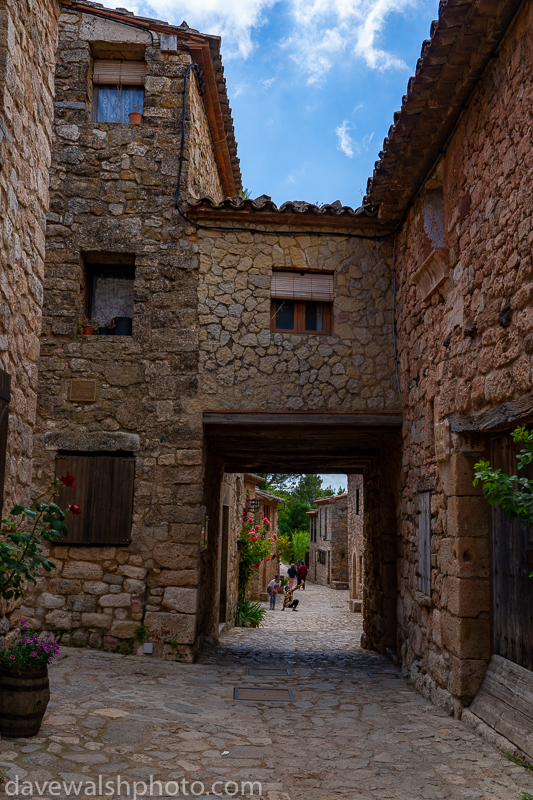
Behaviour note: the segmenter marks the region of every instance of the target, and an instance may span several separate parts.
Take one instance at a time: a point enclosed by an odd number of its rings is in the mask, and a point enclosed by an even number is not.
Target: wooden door
[[[494,507],[492,516],[493,524],[493,618],[494,652],[510,661],[533,671],[533,578],[528,577],[533,570],[533,529],[527,529],[524,523],[509,520],[498,508]],[[517,471],[516,453],[521,448],[507,435],[502,435],[492,440],[491,464],[506,473],[522,477],[533,478],[533,465]]]

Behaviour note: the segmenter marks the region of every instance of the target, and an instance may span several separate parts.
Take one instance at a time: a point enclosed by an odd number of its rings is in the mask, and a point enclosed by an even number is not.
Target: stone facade
[[[314,502],[318,507],[316,512],[310,512],[311,526],[311,536],[309,550],[309,568],[308,579],[312,582],[328,586],[335,589],[347,589],[349,585],[348,517],[348,494],[344,494],[329,498],[320,498]]]
[[[57,7],[55,3],[6,0],[0,3],[0,268],[1,293],[0,316],[0,367],[11,375],[11,396],[7,454],[4,512],[10,510],[15,502],[29,502],[32,467],[33,437],[37,399],[37,371],[44,273],[45,239],[44,221],[49,202],[48,187],[54,96],[54,55],[57,37]]]
[[[391,334],[392,290],[390,267],[391,249],[389,244],[341,237],[278,235],[275,229],[264,233],[200,231],[198,235],[200,262],[199,306],[200,340],[199,389],[205,409],[304,410],[380,410],[398,408]],[[289,268],[334,273],[335,307],[334,335],[330,336],[307,336],[270,332],[272,269]]]
[[[33,624],[63,631],[63,640],[112,648],[131,638],[142,617],[146,583],[149,589],[145,619],[159,654],[176,652],[181,658],[192,658],[202,627],[217,628],[211,616],[219,588],[217,580],[219,536],[222,508],[222,475],[208,501],[212,535],[210,547],[200,553],[199,540],[204,503],[202,426],[197,396],[198,329],[196,244],[184,232],[188,227],[174,207],[181,136],[181,108],[184,72],[192,58],[186,50],[161,50],[158,33],[149,34],[107,18],[99,19],[68,9],[61,14],[57,64],[55,133],[51,174],[51,207],[47,232],[47,264],[40,371],[35,494],[39,495],[53,480],[57,452],[128,452],[135,456],[132,543],[127,547],[52,547],[52,555],[57,566],[53,574],[42,578],[36,591],[27,598],[23,611]],[[86,263],[135,263],[133,336],[79,336],[77,322],[85,312]],[[146,61],[143,125],[94,121],[91,80],[94,58],[133,57]],[[212,143],[193,70],[189,74],[186,145],[182,182],[196,191],[220,197],[221,187]],[[96,380],[96,401],[86,403],[69,400],[71,379]],[[199,594],[201,572],[208,588]],[[234,551],[230,553],[229,573],[234,572]],[[226,598],[231,612],[236,598]]]
[[[348,506],[347,510],[348,520],[348,548],[350,603],[350,610],[357,612],[362,611],[362,604],[364,580],[364,480],[362,475],[348,475]]]
[[[482,433],[465,435],[452,432],[449,461],[436,460],[434,425],[453,414],[482,412],[532,391],[533,318],[532,201],[529,188],[533,172],[531,132],[528,119],[533,89],[531,66],[533,50],[533,8],[525,3],[476,88],[439,163],[410,210],[396,242],[398,352],[404,416],[403,484],[401,493],[400,530],[404,549],[399,568],[399,641],[403,661],[417,687],[435,701],[457,711],[476,694],[491,653],[491,586],[489,508],[473,484],[473,464],[481,457],[489,458],[488,439]],[[431,598],[425,599],[417,590],[419,494],[431,490]],[[443,281],[427,295],[416,280],[438,248],[444,253],[446,268]],[[436,194],[440,194],[439,225],[431,225],[428,210]]]

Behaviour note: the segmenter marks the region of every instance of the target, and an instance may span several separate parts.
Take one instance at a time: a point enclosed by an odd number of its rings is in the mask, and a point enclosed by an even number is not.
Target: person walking
[[[301,585],[303,590],[305,590],[305,586],[306,578],[308,573],[308,569],[305,563],[301,563],[297,570],[297,578],[298,586]]]
[[[297,611],[297,607],[299,603],[299,599],[293,599],[294,592],[302,587],[299,585],[292,589],[287,586],[284,592],[284,599],[282,611],[286,608],[290,608],[294,611]]]
[[[294,584],[295,579],[297,576],[297,571],[293,562],[291,564],[287,571],[288,579],[288,585],[289,589],[292,589]]]
[[[277,593],[281,585],[279,575],[275,575],[274,579],[269,583],[267,587],[267,591],[269,595],[270,601],[270,609],[275,611],[275,606]]]

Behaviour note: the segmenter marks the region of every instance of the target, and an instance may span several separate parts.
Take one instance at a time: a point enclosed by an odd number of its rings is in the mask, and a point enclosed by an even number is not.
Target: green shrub
[[[262,607],[260,603],[251,601],[249,598],[244,598],[239,601],[237,612],[236,622],[237,626],[258,628],[263,626],[264,620],[266,616],[266,610]]]

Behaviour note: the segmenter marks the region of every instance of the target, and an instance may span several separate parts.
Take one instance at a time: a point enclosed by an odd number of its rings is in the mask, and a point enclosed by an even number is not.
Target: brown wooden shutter
[[[94,63],[93,76],[93,84],[115,85],[144,85],[146,74],[146,62],[142,61],[130,61],[115,59],[96,59]]]
[[[132,456],[108,455],[85,455],[70,454],[57,456],[55,474],[59,477],[68,471],[75,477],[75,489],[63,488],[59,496],[59,504],[63,508],[72,503],[78,505],[83,512],[79,515],[67,514],[68,537],[62,541],[66,544],[97,545],[128,545],[131,541],[131,533],[135,466],[135,460]]]
[[[272,273],[271,294],[273,298],[332,302],[334,298],[333,285],[333,274],[328,274],[275,271]]]
[[[3,509],[5,482],[6,460],[7,450],[8,432],[9,412],[11,377],[8,373],[0,368],[0,513]]]
[[[423,492],[419,494],[419,536],[418,559],[418,590],[427,596],[431,596],[431,492]]]

